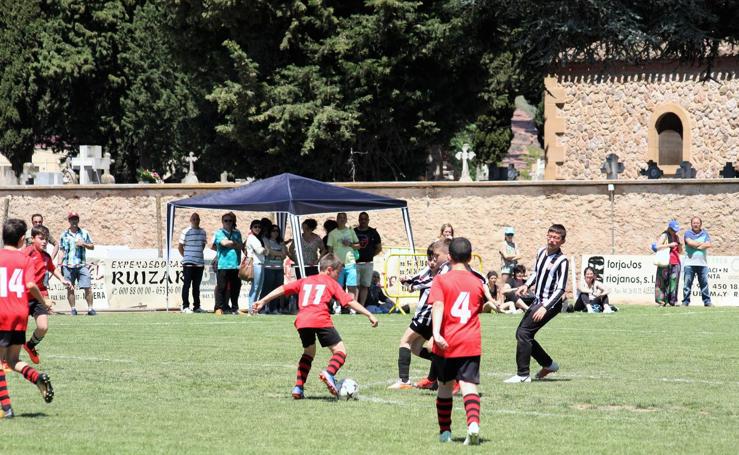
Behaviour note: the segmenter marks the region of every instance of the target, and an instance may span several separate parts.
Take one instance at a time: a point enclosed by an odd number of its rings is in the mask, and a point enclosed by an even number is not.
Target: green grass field
[[[328,359],[328,350],[319,350],[306,386],[307,399],[295,402],[290,396],[301,347],[290,316],[239,317],[189,314],[104,314],[97,317],[53,316],[50,331],[40,348],[42,370],[50,373],[57,395],[52,405],[44,404],[35,387],[16,374],[9,375],[9,387],[17,418],[0,422],[1,454],[238,453],[438,453],[442,452],[655,454],[660,453],[736,453],[739,418],[739,309],[625,307],[613,315],[564,314],[557,317],[537,337],[561,365],[561,371],[550,380],[527,384],[505,385],[501,381],[514,372],[515,330],[519,316],[484,315],[483,332],[481,447],[463,447],[465,423],[461,399],[455,399],[453,418],[454,445],[439,444],[433,393],[415,390],[391,391],[385,388],[397,373],[397,344],[410,319],[406,316],[381,316],[379,328],[372,330],[364,316],[337,316],[333,318],[348,348],[348,360],[338,377],[352,377],[360,383],[360,401],[332,401],[317,375]],[[414,357],[410,372],[415,380],[425,374],[429,363]]]

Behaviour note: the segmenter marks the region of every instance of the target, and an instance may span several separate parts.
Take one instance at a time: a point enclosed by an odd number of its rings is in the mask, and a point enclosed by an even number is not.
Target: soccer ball
[[[338,393],[339,397],[346,400],[353,399],[358,399],[358,395],[359,387],[355,380],[347,378],[340,381],[338,385]]]

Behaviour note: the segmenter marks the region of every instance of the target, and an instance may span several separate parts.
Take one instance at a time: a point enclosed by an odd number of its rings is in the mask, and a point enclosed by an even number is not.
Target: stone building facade
[[[717,178],[727,162],[739,165],[739,56],[724,55],[718,58],[710,71],[710,78],[705,78],[706,66],[680,64],[675,62],[653,62],[638,66],[631,66],[618,63],[572,64],[545,79],[545,147],[547,160],[545,179],[598,180],[607,178],[600,170],[608,154],[615,153],[626,168],[619,179],[645,179],[640,173],[651,159],[664,171],[664,177],[674,177],[681,161],[689,161],[696,170],[698,179]]]

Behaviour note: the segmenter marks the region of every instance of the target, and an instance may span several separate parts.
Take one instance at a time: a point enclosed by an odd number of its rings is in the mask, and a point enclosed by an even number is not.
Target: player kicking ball
[[[453,387],[455,380],[459,383],[464,402],[467,424],[467,435],[464,445],[479,445],[480,419],[480,397],[477,389],[481,354],[481,337],[479,313],[490,310],[480,278],[470,271],[468,264],[471,259],[472,247],[467,238],[459,237],[453,239],[449,247],[449,253],[452,265],[450,271],[433,279],[428,302],[432,302],[433,354],[439,384],[436,404],[441,442],[452,442],[451,428],[453,403]]]
[[[377,319],[355,300],[353,295],[346,293],[337,282],[343,264],[334,254],[330,253],[323,256],[319,262],[320,273],[278,287],[253,305],[251,310],[254,315],[267,303],[284,295],[298,294],[299,310],[294,324],[299,334],[304,350],[298,364],[296,383],[292,391],[293,399],[304,399],[304,385],[311,368],[316,351],[315,341],[317,337],[322,347],[328,347],[332,354],[327,367],[318,376],[326,385],[332,396],[338,396],[335,376],[346,360],[346,348],[338,332],[333,325],[329,309],[331,298],[335,299],[342,307],[349,307],[368,318],[373,328],[378,324]]]
[[[6,361],[13,370],[23,375],[24,378],[38,387],[46,403],[53,401],[53,389],[47,375],[39,372],[24,362],[19,361],[20,350],[24,343],[29,312],[28,295],[45,305],[45,300],[34,280],[34,272],[31,259],[18,250],[25,244],[26,222],[18,219],[9,219],[4,223],[2,235],[4,246],[0,251],[0,358]],[[0,405],[2,409],[1,418],[12,418],[14,415],[9,394],[4,370],[0,368]]]

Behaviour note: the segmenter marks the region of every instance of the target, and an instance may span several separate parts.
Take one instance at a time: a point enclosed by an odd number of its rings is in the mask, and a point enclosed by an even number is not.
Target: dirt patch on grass
[[[632,405],[597,405],[586,403],[576,403],[571,407],[578,410],[591,410],[614,411],[626,411],[638,413],[646,413],[655,412],[659,409],[653,408],[649,408],[639,407]]]

